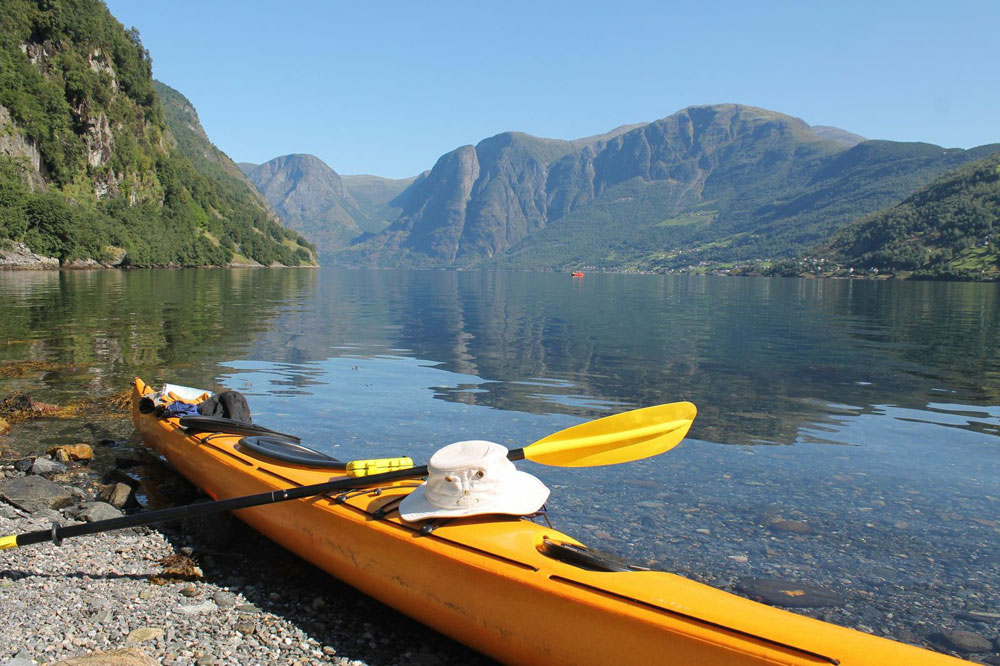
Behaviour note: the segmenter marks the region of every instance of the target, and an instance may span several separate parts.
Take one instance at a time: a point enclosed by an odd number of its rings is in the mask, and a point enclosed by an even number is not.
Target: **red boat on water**
[[[570,274],[575,278],[580,278],[584,277],[584,272],[580,271],[574,271]]]

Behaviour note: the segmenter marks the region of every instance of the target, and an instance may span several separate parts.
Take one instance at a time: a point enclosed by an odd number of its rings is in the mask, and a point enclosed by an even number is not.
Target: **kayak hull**
[[[513,517],[465,518],[444,523],[429,535],[420,534],[419,525],[406,524],[392,508],[416,485],[416,481],[403,481],[342,496],[320,496],[239,510],[234,514],[261,533],[348,584],[415,619],[502,662],[514,664],[599,664],[618,663],[742,665],[747,664],[942,665],[968,662],[775,609],[666,572],[604,572],[587,570],[542,553],[544,539],[579,544],[576,540],[549,527]],[[164,456],[180,473],[216,500],[324,482],[343,473],[297,467],[255,456],[239,446],[240,435],[184,432],[176,418],[162,419],[138,411],[138,401],[149,389],[137,378],[133,402],[134,421],[146,444]],[[384,518],[375,512],[389,508]]]

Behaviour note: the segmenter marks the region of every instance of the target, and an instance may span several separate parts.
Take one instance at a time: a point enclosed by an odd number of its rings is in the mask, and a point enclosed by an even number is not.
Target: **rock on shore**
[[[45,257],[32,252],[25,243],[15,242],[4,245],[0,240],[0,269],[59,269],[59,259],[52,257]]]

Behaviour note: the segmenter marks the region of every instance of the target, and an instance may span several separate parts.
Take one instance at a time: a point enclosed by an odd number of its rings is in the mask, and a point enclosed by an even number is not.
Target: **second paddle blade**
[[[525,458],[545,465],[572,467],[582,467],[618,464],[646,458],[662,453],[677,445],[685,436],[697,413],[695,405],[689,402],[678,402],[634,410],[579,424],[545,437],[524,449]]]

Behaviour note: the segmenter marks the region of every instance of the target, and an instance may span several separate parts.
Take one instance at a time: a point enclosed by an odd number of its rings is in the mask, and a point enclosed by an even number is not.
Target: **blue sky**
[[[192,100],[212,141],[235,160],[259,163],[289,153],[314,153],[341,174],[368,173],[395,178],[417,175],[450,150],[510,129],[563,140],[602,133],[623,124],[655,120],[691,105],[733,102],[758,106],[800,117],[813,125],[833,125],[872,138],[928,142],[962,148],[1000,141],[1000,83],[996,30],[1000,23],[1000,1],[901,2],[766,2],[509,1],[505,2],[262,1],[109,0],[109,9],[127,27],[136,26],[153,58],[155,76]]]

